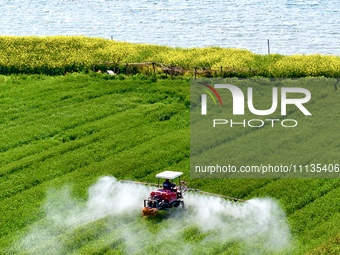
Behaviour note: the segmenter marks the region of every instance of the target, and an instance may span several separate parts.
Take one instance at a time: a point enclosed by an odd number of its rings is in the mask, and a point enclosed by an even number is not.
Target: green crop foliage
[[[339,248],[340,179],[191,179],[189,173],[190,142],[189,115],[189,82],[186,78],[168,79],[156,79],[140,74],[121,78],[95,73],[74,73],[61,76],[14,74],[0,77],[0,230],[0,254],[124,254],[128,251],[133,254],[172,254],[184,244],[189,244],[194,254],[245,254],[243,242],[222,243],[217,240],[209,245],[202,245],[210,233],[202,231],[194,225],[186,226],[173,233],[165,245],[142,234],[146,231],[156,237],[163,225],[175,224],[176,218],[166,217],[147,220],[135,215],[107,216],[73,228],[52,224],[46,217],[46,206],[49,195],[54,194],[54,202],[61,212],[67,214],[68,210],[76,210],[85,207],[89,188],[102,176],[114,176],[120,179],[154,182],[155,173],[168,169],[182,171],[190,187],[219,194],[246,199],[269,196],[277,200],[286,213],[294,240],[294,248],[286,254],[337,254]],[[126,55],[114,53],[114,45],[126,45],[110,41],[77,37],[40,38],[30,37],[17,39],[2,37],[1,43],[13,44],[13,48],[20,51],[20,43],[36,44],[31,50],[53,51],[53,44],[65,39],[65,51],[69,45],[80,50],[84,47],[98,54],[98,49],[112,48],[112,56],[138,61],[131,58],[134,52],[149,58],[174,50],[191,54],[199,59],[201,65],[207,64],[209,60],[200,56],[218,53],[221,49],[217,48],[201,49],[177,49],[127,44],[126,47],[137,47]],[[333,143],[337,149],[337,123],[333,123],[326,132],[330,133],[327,141],[322,140],[317,126],[311,131],[312,138],[304,141],[311,151],[317,146],[322,155],[310,155],[318,159],[339,157],[337,152],[322,151],[323,143]],[[327,102],[335,105],[338,99],[337,91],[331,85],[328,91],[321,93],[318,99],[326,105],[322,108],[311,107],[313,114],[326,117],[330,114],[337,114],[336,107],[332,113],[325,112]],[[33,240],[24,238],[33,228],[42,232],[46,238],[34,246],[27,245]],[[124,232],[125,227],[135,234],[142,246],[126,247]],[[268,131],[262,129],[254,133],[240,132],[236,136],[241,140],[251,135],[257,142]],[[251,53],[245,53],[243,61],[258,60],[258,68],[266,66],[265,56],[260,57]],[[69,51],[65,58],[86,57],[82,54]],[[54,59],[60,61],[60,71],[68,63],[57,54]],[[261,150],[266,153],[274,150],[273,145],[268,142]],[[270,59],[270,64],[279,62],[285,57],[272,55]],[[241,157],[242,147],[235,147],[233,157]],[[73,197],[70,203],[62,204],[64,196]],[[80,68],[88,68],[80,62],[73,62]],[[25,60],[20,67],[31,69]],[[219,57],[218,64],[227,60]],[[127,222],[122,230],[120,222]],[[45,46],[40,45],[41,40],[46,42]],[[297,133],[296,142],[300,141]],[[13,70],[19,66],[13,65]],[[267,102],[261,102],[261,107]]]

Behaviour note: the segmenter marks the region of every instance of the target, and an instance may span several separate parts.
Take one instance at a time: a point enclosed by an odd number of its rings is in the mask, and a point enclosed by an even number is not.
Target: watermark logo
[[[207,94],[202,94],[201,97],[201,115],[207,115],[207,95],[208,93],[216,105],[216,101],[214,97],[210,91],[212,91],[215,95],[219,101],[219,102],[222,107],[222,100],[219,94],[215,89],[226,89],[230,91],[232,95],[233,103],[233,115],[244,115],[245,111],[245,97],[243,91],[238,87],[234,85],[228,84],[215,84],[213,88],[210,84],[200,83],[210,90],[206,90]],[[308,111],[304,105],[306,103],[311,99],[311,95],[310,91],[304,88],[284,87],[281,90],[281,115],[287,115],[287,105],[295,105],[303,114],[307,116],[313,115]],[[254,107],[253,98],[253,88],[248,86],[247,91],[247,104],[249,111],[255,115],[262,116],[270,115],[275,112],[278,106],[278,102],[279,98],[278,93],[278,88],[273,86],[272,91],[272,104],[270,108],[265,110],[259,110]],[[288,93],[293,94],[304,94],[304,98],[287,98]]]
[[[199,83],[202,85],[206,87],[208,89],[205,89],[206,94],[203,94],[201,95],[202,109],[201,111],[202,115],[206,115],[207,113],[207,111],[207,93],[210,97],[213,101],[216,106],[217,104],[215,97],[211,94],[214,93],[218,100],[221,107],[223,104],[221,98],[221,97],[217,91],[210,85],[203,83]]]
[[[191,80],[190,85],[190,165],[191,175],[195,178],[288,178],[294,177],[323,178],[339,177],[339,148],[335,146],[339,136],[336,130],[340,114],[335,110],[340,108],[339,94],[334,89],[337,80],[329,78],[281,78],[277,79],[258,77],[247,78],[228,77],[224,78],[204,78]]]

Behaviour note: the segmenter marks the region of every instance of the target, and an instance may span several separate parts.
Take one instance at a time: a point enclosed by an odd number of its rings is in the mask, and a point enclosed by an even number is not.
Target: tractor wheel
[[[173,204],[174,207],[176,208],[181,204],[180,201],[175,201]]]

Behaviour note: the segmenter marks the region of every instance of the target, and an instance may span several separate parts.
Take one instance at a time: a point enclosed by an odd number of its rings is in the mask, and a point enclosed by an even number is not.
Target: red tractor
[[[144,200],[144,207],[142,211],[144,216],[148,216],[156,214],[158,210],[165,210],[169,211],[170,208],[174,207],[178,207],[181,205],[184,209],[184,203],[183,198],[186,187],[184,186],[185,182],[180,182],[180,177],[183,173],[181,172],[169,171],[165,171],[156,175],[156,178],[158,178],[158,189],[151,192],[148,198]],[[169,180],[173,180],[178,177],[178,186]],[[159,179],[164,179],[163,185],[164,186],[160,187]]]

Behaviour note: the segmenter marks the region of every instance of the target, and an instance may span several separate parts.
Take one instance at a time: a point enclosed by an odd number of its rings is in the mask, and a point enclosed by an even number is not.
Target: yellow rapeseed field
[[[194,48],[175,48],[164,46],[121,42],[104,39],[79,36],[50,36],[46,37],[26,36],[0,36],[0,74],[23,73],[41,73],[50,75],[92,70],[94,65],[108,62],[122,65],[129,63],[153,62],[182,67],[186,70],[191,70],[196,67],[223,70],[232,70],[235,76],[247,77],[251,76],[280,77],[298,77],[315,76],[340,77],[340,57],[327,55],[295,55],[285,56],[276,54],[266,55],[255,54],[247,50],[216,47]]]

